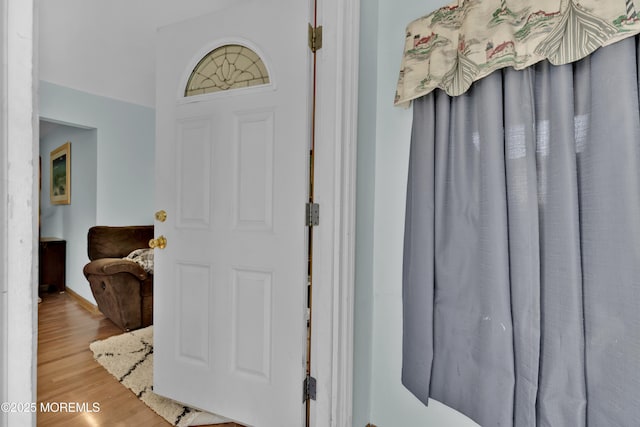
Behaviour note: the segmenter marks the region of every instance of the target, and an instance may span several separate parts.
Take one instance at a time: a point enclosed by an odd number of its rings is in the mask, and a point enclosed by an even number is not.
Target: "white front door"
[[[308,197],[309,143],[309,54],[305,36],[309,10],[306,0],[259,0],[226,2],[228,6],[213,14],[160,29],[157,62],[156,208],[167,211],[166,222],[156,221],[156,236],[166,236],[166,249],[155,249],[154,308],[154,392],[228,418],[248,426],[269,427],[299,427],[305,422],[302,398],[306,337],[307,236],[304,222],[305,204]],[[269,74],[269,84],[185,98],[184,90],[192,70],[208,52],[225,45],[240,45],[259,54]],[[223,62],[216,79],[230,81],[235,71],[231,61]]]

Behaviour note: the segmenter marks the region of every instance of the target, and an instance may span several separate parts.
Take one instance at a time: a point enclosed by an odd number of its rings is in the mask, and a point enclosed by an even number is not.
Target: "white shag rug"
[[[153,325],[149,327],[111,337],[101,341],[96,341],[90,344],[95,360],[99,363],[121,383],[130,390],[141,400],[155,412],[173,425],[178,427],[230,422],[226,418],[187,407],[170,399],[158,395],[153,392],[152,380],[153,376]]]

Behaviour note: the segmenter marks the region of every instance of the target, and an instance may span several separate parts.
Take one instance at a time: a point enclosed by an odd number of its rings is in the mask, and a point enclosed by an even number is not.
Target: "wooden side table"
[[[66,288],[65,284],[66,276],[66,240],[49,237],[44,237],[40,239],[39,250],[39,283],[40,287],[50,291],[53,286],[59,292],[63,292]]]

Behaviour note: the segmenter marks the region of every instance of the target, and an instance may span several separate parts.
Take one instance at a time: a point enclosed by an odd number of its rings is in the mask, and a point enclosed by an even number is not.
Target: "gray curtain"
[[[640,124],[636,37],[602,48],[580,62],[559,67],[542,62],[521,72],[506,68],[475,83],[469,92],[453,99],[439,90],[415,101],[408,184],[403,273],[403,384],[426,405],[430,397],[462,412],[483,426],[624,427],[640,426]]]

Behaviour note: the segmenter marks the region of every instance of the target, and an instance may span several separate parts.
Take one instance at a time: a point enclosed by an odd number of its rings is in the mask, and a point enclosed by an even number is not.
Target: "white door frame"
[[[320,0],[318,7],[318,25],[323,25],[323,47],[317,52],[318,76],[318,91],[316,124],[314,198],[320,205],[320,224],[314,231],[313,305],[312,374],[318,381],[318,398],[312,405],[312,418],[314,427],[348,427],[352,425],[353,335],[355,252],[356,148],[360,1]]]
[[[324,45],[318,52],[318,85],[323,89],[319,92],[317,113],[315,198],[321,207],[321,220],[314,243],[314,304],[328,309],[314,311],[314,335],[312,341],[312,375],[318,379],[318,396],[312,407],[312,420],[315,427],[350,427],[352,415],[353,326],[354,301],[356,150],[359,26],[359,1],[321,0],[318,11],[318,23],[324,27]],[[0,141],[0,171],[0,194],[6,202],[0,203],[0,280],[7,288],[0,287],[0,307],[7,316],[0,319],[0,378],[5,386],[0,389],[1,401],[36,402],[37,288],[37,212],[38,198],[36,174],[38,153],[37,140],[37,54],[34,0],[0,0],[1,46],[0,90],[3,102]],[[27,412],[0,416],[0,426],[35,425],[35,415]]]
[[[34,0],[0,0],[0,55],[2,59],[0,67],[0,90],[2,97],[0,128],[0,195],[3,199],[0,208],[0,320],[0,402],[35,402],[36,398],[37,294],[36,290],[37,270],[37,208],[39,199],[37,185],[38,157],[36,115],[34,110],[37,81],[34,68],[37,30],[34,26]],[[36,414],[28,412],[4,413],[0,410],[0,426],[35,426]]]

